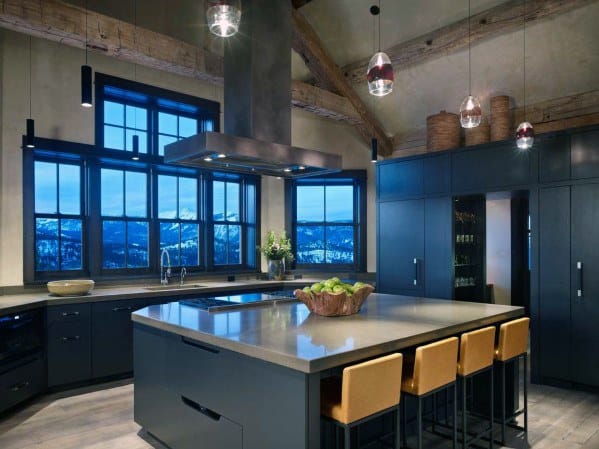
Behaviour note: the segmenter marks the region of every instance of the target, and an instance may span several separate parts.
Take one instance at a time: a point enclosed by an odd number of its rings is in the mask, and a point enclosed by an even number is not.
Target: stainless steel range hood
[[[224,133],[205,132],[165,146],[165,162],[219,170],[224,170],[290,178],[319,175],[342,170],[341,156],[333,154],[291,146],[291,13],[292,3],[288,0],[242,0],[243,15],[239,32],[225,41],[224,72]]]

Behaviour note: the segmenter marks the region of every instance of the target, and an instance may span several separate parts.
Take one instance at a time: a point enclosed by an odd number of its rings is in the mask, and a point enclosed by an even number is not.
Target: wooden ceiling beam
[[[330,55],[324,47],[316,32],[299,11],[293,9],[292,14],[293,29],[292,34],[292,42],[293,48],[302,58],[319,83],[319,87],[338,93],[347,98],[357,112],[361,119],[361,123],[357,124],[357,128],[368,143],[372,137],[377,138],[379,147],[379,153],[383,156],[390,155],[393,150],[391,139],[386,134],[376,118],[366,107],[364,103],[345,77],[343,73],[335,63]]]
[[[296,9],[300,8],[308,3],[310,3],[311,0],[292,0],[293,7]]]
[[[395,71],[414,65],[419,64],[440,56],[447,55],[468,47],[468,18],[459,21],[405,42],[400,43],[384,50],[389,55]],[[511,0],[484,11],[471,17],[471,42],[474,44],[480,41],[507,33],[522,28],[522,18],[524,11],[524,0]],[[566,12],[592,3],[598,0],[526,0],[526,22],[530,23]],[[343,67],[343,72],[352,83],[364,82],[369,59],[364,59]]]
[[[129,62],[175,74],[194,78],[218,85],[223,86],[223,63],[222,58],[194,45],[139,27],[133,25],[92,11],[88,11],[88,50]],[[0,0],[0,27],[82,49],[85,49],[85,10],[66,3],[54,0]],[[349,101],[345,98],[305,83],[294,81],[292,85],[292,103],[294,107],[309,111],[320,116],[356,125],[361,119]]]

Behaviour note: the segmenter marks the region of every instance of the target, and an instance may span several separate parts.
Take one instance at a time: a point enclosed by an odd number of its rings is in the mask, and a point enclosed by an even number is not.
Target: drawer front
[[[48,329],[48,387],[56,386],[89,379],[91,376],[91,349],[90,326],[89,320],[85,322],[77,321],[70,322],[56,322]]]
[[[200,445],[202,449],[242,449],[242,426],[214,412],[207,409],[201,404],[173,392],[162,395],[162,402],[160,415],[162,419],[158,420],[153,427],[147,429],[172,449],[197,449]]]
[[[4,411],[17,404],[43,391],[45,382],[45,372],[43,359],[40,357],[0,375],[0,412]]]
[[[49,327],[57,323],[84,321],[89,321],[91,313],[91,304],[87,303],[88,304],[79,304],[55,306],[48,307],[47,312],[47,319]]]

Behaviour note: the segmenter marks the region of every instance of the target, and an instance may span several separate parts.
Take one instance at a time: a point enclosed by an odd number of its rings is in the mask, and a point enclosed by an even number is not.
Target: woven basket
[[[427,151],[439,151],[460,147],[460,133],[461,129],[458,115],[453,113],[448,113],[442,110],[439,114],[435,114],[427,117]]]
[[[509,97],[504,95],[499,95],[491,98],[490,102],[491,106],[490,140],[493,141],[505,140],[510,138],[511,132],[512,122]]]
[[[323,316],[345,316],[355,314],[359,312],[361,306],[366,299],[375,289],[371,286],[366,284],[349,296],[345,292],[336,294],[325,292],[315,292],[307,293],[297,288],[294,292],[296,298],[305,304],[311,312]]]
[[[467,146],[476,145],[484,143],[489,142],[490,134],[490,126],[486,118],[487,117],[483,117],[480,125],[474,128],[465,129],[465,145]]]

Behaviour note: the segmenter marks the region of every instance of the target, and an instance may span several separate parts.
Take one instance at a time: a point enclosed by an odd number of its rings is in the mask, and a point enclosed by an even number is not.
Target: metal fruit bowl
[[[61,280],[57,281],[52,281],[47,283],[47,287],[49,292],[55,295],[62,296],[81,296],[86,295],[94,288],[95,282],[92,280]]]
[[[357,290],[350,296],[346,292],[340,293],[318,292],[311,291],[310,294],[297,288],[294,292],[295,296],[308,307],[309,311],[316,314],[329,317],[338,316],[345,316],[358,313],[363,303],[374,289],[371,285],[366,284]]]

